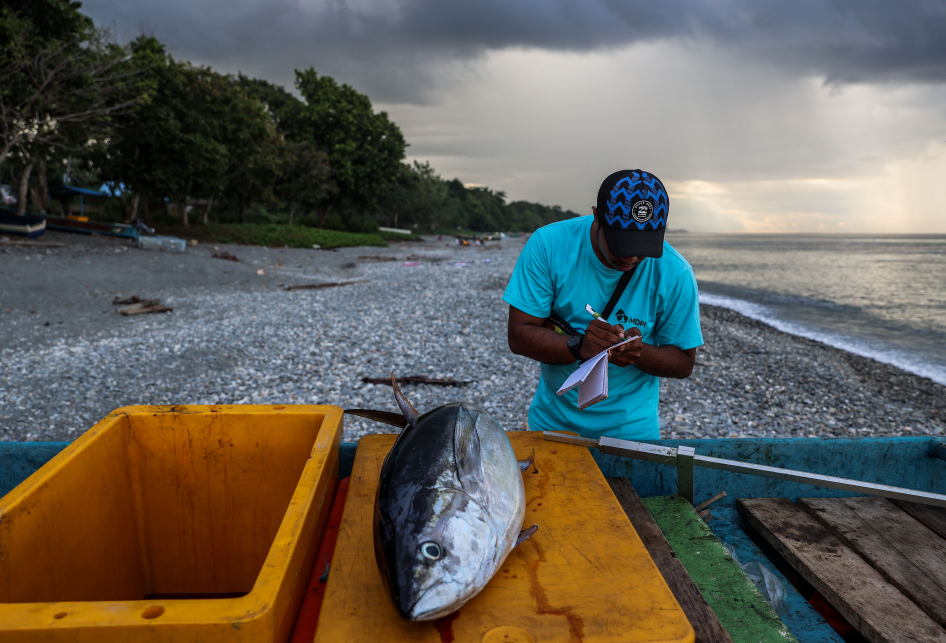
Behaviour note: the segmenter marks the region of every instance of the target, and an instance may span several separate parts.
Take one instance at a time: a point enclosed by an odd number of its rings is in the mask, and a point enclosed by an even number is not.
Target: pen
[[[590,305],[586,304],[585,308],[587,312],[591,314],[594,319],[597,319],[605,323],[608,323],[602,316],[593,309]]]
[[[598,313],[588,304],[586,304],[585,308],[587,312],[591,314],[593,318],[597,319],[605,323],[609,323]],[[625,335],[625,341],[640,336],[633,336]]]

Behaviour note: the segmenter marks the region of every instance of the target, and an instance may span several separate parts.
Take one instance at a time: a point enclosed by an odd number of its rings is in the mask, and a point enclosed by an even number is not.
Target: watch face
[[[577,347],[581,341],[582,337],[581,335],[575,335],[570,338],[568,342],[568,346],[573,347]]]

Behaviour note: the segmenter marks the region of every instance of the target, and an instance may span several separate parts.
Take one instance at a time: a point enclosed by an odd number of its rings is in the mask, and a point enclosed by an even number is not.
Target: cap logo
[[[653,205],[648,201],[641,200],[634,203],[631,209],[631,217],[638,223],[645,223],[653,217],[654,211]]]

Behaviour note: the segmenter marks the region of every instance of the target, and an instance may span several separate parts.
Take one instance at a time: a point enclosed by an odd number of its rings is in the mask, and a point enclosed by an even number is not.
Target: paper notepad
[[[608,397],[608,355],[610,351],[637,338],[634,336],[606,349],[588,360],[572,373],[557,392],[557,395],[562,395],[578,385],[578,408],[582,410]]]

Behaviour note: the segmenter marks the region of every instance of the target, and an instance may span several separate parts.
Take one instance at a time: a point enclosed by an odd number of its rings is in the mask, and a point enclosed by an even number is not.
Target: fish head
[[[440,487],[417,493],[412,501],[412,512],[416,529],[406,529],[401,531],[397,548],[397,569],[394,580],[397,584],[395,603],[402,617],[408,620],[430,620],[442,617],[454,611],[480,591],[492,575],[494,562],[489,554],[495,547],[496,535],[485,510],[478,502],[462,490],[449,487]]]

